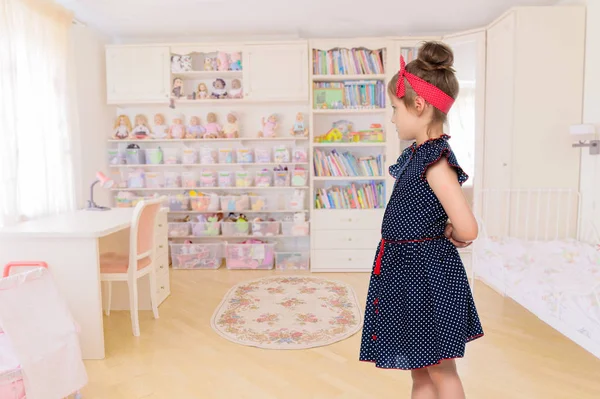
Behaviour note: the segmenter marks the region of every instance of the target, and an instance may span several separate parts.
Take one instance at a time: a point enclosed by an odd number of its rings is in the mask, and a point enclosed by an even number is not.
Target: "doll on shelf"
[[[152,137],[155,139],[163,139],[167,138],[168,134],[169,127],[166,125],[164,116],[161,114],[156,114],[154,117],[154,125],[152,131]]]
[[[217,78],[213,83],[213,88],[211,94],[211,98],[218,99],[222,99],[227,98],[226,84],[224,80],[220,78]]]
[[[133,128],[132,135],[137,139],[145,139],[150,138],[151,131],[148,126],[148,122],[146,116],[142,114],[135,115],[135,127]]]
[[[229,56],[227,53],[223,52],[218,52],[217,57],[217,61],[218,71],[228,71],[229,69]]]
[[[202,136],[206,131],[206,129],[201,125],[200,118],[196,116],[192,116],[190,119],[190,124],[187,129],[186,135],[185,137],[189,139],[192,139],[201,138]]]
[[[298,112],[296,116],[296,120],[291,130],[291,135],[294,136],[307,136],[308,134],[308,130],[305,125],[303,113]]]
[[[264,116],[262,119],[262,131],[259,130],[258,137],[262,137],[271,138],[276,137],[276,131],[278,127],[277,118],[276,114],[272,114],[265,120]]]
[[[205,99],[209,98],[209,93],[207,87],[205,83],[200,83],[198,86],[196,95],[196,99],[202,100]]]
[[[243,91],[241,83],[242,82],[238,79],[233,79],[231,83],[232,87],[229,92],[228,97],[232,99],[242,99],[243,97]]]
[[[237,116],[233,113],[229,113],[227,116],[227,122],[224,127],[223,131],[225,138],[238,138],[239,136],[239,131],[238,120]]]
[[[119,115],[115,121],[113,137],[116,139],[128,139],[132,130],[131,123],[127,115]]]
[[[173,120],[173,124],[170,128],[169,130],[168,137],[170,139],[183,139],[185,135],[185,127],[183,123],[183,116],[181,115],[176,115]]]
[[[211,112],[207,114],[207,123],[205,127],[205,132],[202,138],[212,138],[212,139],[221,137],[222,133],[222,128],[217,122],[217,118],[216,114]]]
[[[175,77],[173,81],[173,85],[171,94],[170,105],[171,108],[175,108],[175,100],[185,96],[183,86],[183,81],[180,77]]]

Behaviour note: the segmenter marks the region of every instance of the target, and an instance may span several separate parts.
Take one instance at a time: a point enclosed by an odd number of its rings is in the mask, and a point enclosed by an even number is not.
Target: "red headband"
[[[405,68],[406,64],[402,55],[400,58],[400,70],[398,74],[397,89],[396,94],[398,98],[404,97],[406,88],[404,78],[409,82],[416,94],[424,99],[433,106],[441,111],[446,115],[454,103],[454,99],[434,85],[425,81],[417,76],[406,71]]]

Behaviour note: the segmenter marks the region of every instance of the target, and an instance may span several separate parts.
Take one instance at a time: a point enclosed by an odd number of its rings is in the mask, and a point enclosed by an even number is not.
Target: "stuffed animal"
[[[228,71],[230,66],[229,57],[228,53],[222,52],[218,52],[217,57],[217,62],[218,70],[221,71]]]

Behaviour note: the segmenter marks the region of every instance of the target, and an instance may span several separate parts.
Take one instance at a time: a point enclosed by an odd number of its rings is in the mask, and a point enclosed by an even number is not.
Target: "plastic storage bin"
[[[182,237],[189,236],[190,234],[190,224],[188,223],[180,223],[170,222],[172,223],[168,223],[168,236],[171,237]]]
[[[216,172],[212,171],[202,171],[200,178],[200,186],[203,187],[217,187],[217,176]]]
[[[145,186],[145,174],[143,170],[132,170],[134,171],[129,171],[127,174],[127,187],[130,188],[144,188]]]
[[[274,186],[279,187],[284,187],[290,186],[290,175],[289,171],[285,170],[286,171],[275,171],[274,174]]]
[[[181,195],[173,195],[169,197],[169,209],[172,211],[185,211],[189,210],[190,202],[189,196],[180,194]]]
[[[278,146],[273,148],[273,154],[274,162],[277,163],[289,163],[290,161],[290,152],[288,148],[284,146]]]
[[[202,147],[199,152],[200,158],[200,163],[203,164],[216,164],[218,159],[217,150],[213,148],[209,147]]]
[[[276,270],[309,270],[309,252],[279,252],[275,254],[276,264]]]
[[[256,163],[271,163],[271,150],[267,148],[255,148],[254,153],[255,151],[255,157]]]
[[[124,153],[117,149],[108,149],[108,161],[109,165],[121,165],[126,163],[126,158],[125,153]]]
[[[220,171],[218,174],[218,186],[221,187],[233,187],[235,182],[235,173],[231,171]]]
[[[223,259],[223,245],[219,243],[193,244],[177,244],[173,243],[170,245],[171,249],[171,257],[173,269],[217,269],[221,266]]]
[[[198,182],[197,173],[193,171],[187,171],[182,173],[182,186],[185,188],[195,188],[198,186]]]
[[[227,244],[225,248],[226,266],[229,269],[273,269],[274,263],[274,250],[275,244],[265,243],[259,243],[249,242],[251,243]]]
[[[304,190],[294,190],[294,191],[291,196],[292,197],[287,198],[286,203],[286,208],[290,210],[303,210],[304,208],[306,194]]]
[[[191,229],[191,234],[196,237],[217,236],[221,233],[221,226],[220,222],[216,221],[214,222],[194,222],[190,223]]]
[[[308,175],[308,173],[306,169],[297,168],[292,171],[291,185],[297,187],[307,186]]]
[[[181,173],[177,172],[164,172],[164,186],[167,188],[178,188],[182,187],[182,182]]]
[[[180,150],[177,148],[164,148],[163,150],[163,154],[164,164],[179,164]]]
[[[309,222],[282,222],[282,234],[286,236],[309,236]]]
[[[159,147],[158,149],[146,149],[145,157],[146,159],[146,164],[161,164],[163,160],[163,155],[162,151]]]
[[[190,197],[190,202],[191,210],[195,211],[206,212],[218,212],[220,209],[219,197],[215,194],[210,194],[212,195],[207,195],[194,197]]]
[[[137,165],[144,164],[145,162],[145,154],[144,150],[138,149],[126,149],[125,158],[126,156],[126,164],[131,165]]]
[[[164,187],[163,174],[160,172],[146,172],[145,175],[146,187],[149,188],[160,188]]]
[[[241,195],[239,196],[225,196],[221,197],[221,210],[228,212],[241,212],[249,210],[249,197],[246,195]]]
[[[253,178],[252,173],[248,171],[237,171],[235,174],[235,186],[238,187],[251,187],[254,179]]]
[[[250,223],[246,222],[221,222],[222,234],[224,236],[248,236],[250,231]]]
[[[276,221],[270,222],[270,221],[263,222],[251,222],[251,234],[254,236],[274,236],[279,235],[280,227],[280,222]]]
[[[272,202],[269,198],[262,196],[249,196],[250,202],[250,209],[253,211],[264,211],[273,210]]]
[[[235,163],[235,154],[233,149],[231,148],[221,148],[219,149],[218,162],[221,164],[230,164]]]
[[[254,153],[252,149],[250,148],[238,148],[236,151],[237,158],[237,162],[241,164],[250,164],[254,162]]]
[[[258,187],[270,187],[272,184],[272,172],[268,170],[260,170],[262,171],[257,171],[255,177],[255,186]]]
[[[182,151],[182,164],[197,164],[198,162],[198,152],[193,148],[184,148]]]

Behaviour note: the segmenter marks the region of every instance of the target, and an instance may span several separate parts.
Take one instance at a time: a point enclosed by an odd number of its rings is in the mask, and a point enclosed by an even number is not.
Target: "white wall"
[[[81,207],[85,206],[85,202],[89,197],[89,186],[93,182],[96,172],[106,168],[107,138],[114,119],[115,109],[106,105],[105,45],[109,39],[91,28],[78,26],[73,26],[71,33],[72,39],[72,61],[75,67],[75,86],[77,106],[77,127],[74,132],[74,154],[75,182],[77,206]],[[109,205],[110,193],[96,186],[95,199],[98,203]]]

